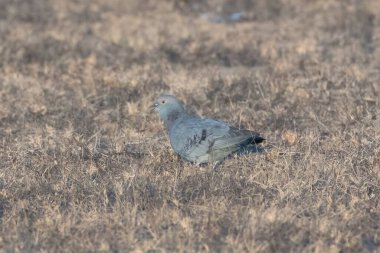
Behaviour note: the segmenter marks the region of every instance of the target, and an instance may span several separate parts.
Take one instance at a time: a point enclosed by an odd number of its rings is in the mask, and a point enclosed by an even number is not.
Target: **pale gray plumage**
[[[186,112],[181,103],[176,97],[169,95],[162,95],[156,101],[154,105],[154,110],[158,112],[162,121],[165,123],[172,148],[178,154],[183,158],[189,161],[199,164],[209,162],[214,162],[222,160],[229,155],[233,153],[238,152],[247,147],[258,144],[266,140],[255,132],[248,130],[241,130],[231,126],[226,123],[212,119],[199,117]]]

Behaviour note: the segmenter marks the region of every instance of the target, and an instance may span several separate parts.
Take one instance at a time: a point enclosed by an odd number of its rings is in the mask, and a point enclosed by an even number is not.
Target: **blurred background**
[[[378,252],[380,245],[379,213],[380,157],[379,81],[380,55],[380,0],[236,0],[152,1],[122,0],[0,0],[0,248],[7,252],[227,252]],[[267,138],[268,153],[227,160],[217,172],[180,161],[172,152],[163,128],[156,115],[150,113],[149,107],[157,96],[165,92],[177,95],[193,113],[224,120],[232,124],[257,131]]]

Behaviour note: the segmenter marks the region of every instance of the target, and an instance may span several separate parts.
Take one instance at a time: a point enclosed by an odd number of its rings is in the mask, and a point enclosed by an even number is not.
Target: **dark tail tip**
[[[266,139],[260,136],[256,136],[252,138],[252,144],[259,144],[266,140]]]

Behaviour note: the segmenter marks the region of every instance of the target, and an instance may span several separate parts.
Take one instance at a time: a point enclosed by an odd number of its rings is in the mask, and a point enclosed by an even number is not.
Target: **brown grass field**
[[[191,1],[83,0],[0,0],[0,252],[343,252],[380,252],[380,0],[197,0]],[[161,93],[172,93],[184,101],[190,111],[260,132],[267,139],[264,153],[229,158],[215,170],[209,166],[200,167],[181,160],[172,151],[163,125],[149,107]],[[228,19],[235,12],[243,12],[238,21]]]

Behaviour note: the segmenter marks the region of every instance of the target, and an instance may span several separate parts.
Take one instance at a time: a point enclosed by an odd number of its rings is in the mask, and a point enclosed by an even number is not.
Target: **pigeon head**
[[[173,122],[185,112],[185,111],[181,103],[175,96],[169,95],[162,95],[158,97],[153,106],[154,107],[154,111],[158,112],[160,117],[165,123],[169,123]]]

